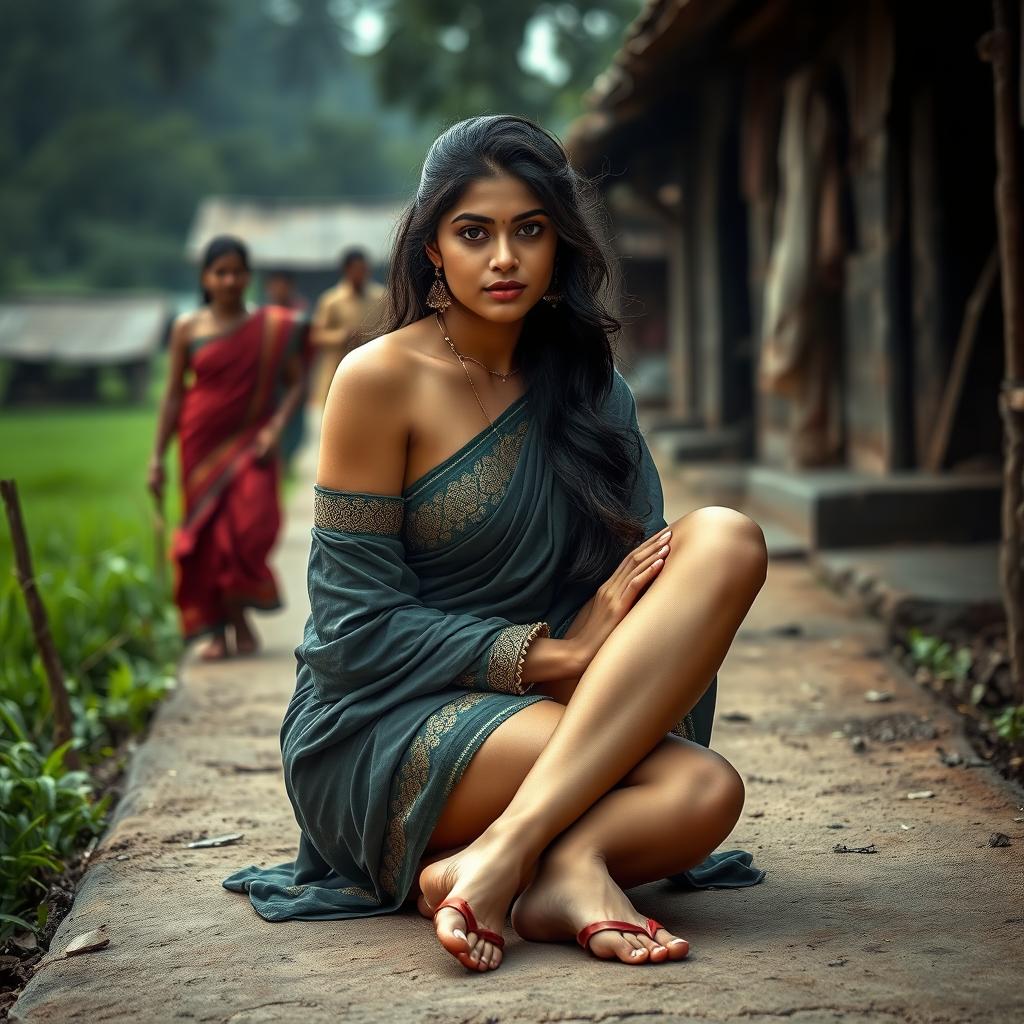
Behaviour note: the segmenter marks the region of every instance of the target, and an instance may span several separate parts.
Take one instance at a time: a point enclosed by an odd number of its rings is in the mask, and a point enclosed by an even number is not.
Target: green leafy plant
[[[46,541],[37,580],[65,676],[73,718],[73,741],[52,749],[49,691],[17,583],[12,575],[0,584],[0,942],[16,929],[40,930],[46,919],[45,895],[48,881],[61,873],[80,844],[102,830],[109,801],[96,798],[88,771],[68,771],[64,759],[73,745],[86,768],[109,756],[119,741],[144,727],[155,705],[173,687],[180,642],[176,621],[164,587],[133,549],[135,539],[128,533],[115,546],[84,553],[65,538],[51,537]]]
[[[973,656],[970,648],[964,646],[957,648],[937,637],[928,635],[916,628],[908,631],[907,638],[907,646],[912,659],[917,666],[925,668],[939,678],[967,682],[973,663]]]
[[[100,833],[109,803],[106,798],[94,801],[92,784],[86,771],[67,771],[64,763],[71,741],[44,756],[28,738],[20,711],[8,698],[0,700],[0,723],[4,727],[0,744],[0,928],[0,941],[17,928],[34,930],[46,923],[45,905],[36,909],[34,925],[23,914],[46,893],[45,877],[60,873],[82,838]]]
[[[993,718],[993,725],[999,737],[1010,742],[1016,742],[1024,739],[1024,705],[1009,706]]]

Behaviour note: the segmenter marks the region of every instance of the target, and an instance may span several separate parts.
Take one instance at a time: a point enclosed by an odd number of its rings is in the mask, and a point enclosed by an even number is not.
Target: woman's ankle
[[[518,868],[523,875],[531,869],[544,851],[543,837],[540,829],[527,823],[507,819],[500,815],[472,845],[505,862],[509,869]]]

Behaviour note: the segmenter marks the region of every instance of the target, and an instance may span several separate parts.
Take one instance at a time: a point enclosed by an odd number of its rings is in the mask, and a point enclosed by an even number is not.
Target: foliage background
[[[191,271],[181,261],[185,232],[199,200],[208,194],[290,197],[365,197],[406,195],[412,189],[425,148],[443,124],[473,113],[504,111],[530,114],[558,131],[579,111],[579,95],[617,48],[625,25],[639,8],[638,0],[500,4],[433,0],[0,0],[0,218],[6,241],[0,252],[0,290],[78,290],[156,286],[185,290],[191,286]]]

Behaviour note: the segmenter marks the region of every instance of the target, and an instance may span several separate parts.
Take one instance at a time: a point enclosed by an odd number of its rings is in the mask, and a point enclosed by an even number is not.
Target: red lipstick
[[[526,286],[522,283],[515,280],[508,280],[506,281],[498,281],[489,286],[485,289],[491,297],[498,301],[504,302],[513,300],[519,297],[524,291]]]

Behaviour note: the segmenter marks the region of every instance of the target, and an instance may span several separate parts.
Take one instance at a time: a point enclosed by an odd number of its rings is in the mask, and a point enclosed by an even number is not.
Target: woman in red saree
[[[209,635],[202,657],[215,660],[228,655],[226,628],[232,627],[237,654],[254,653],[258,641],[245,615],[245,608],[275,609],[281,605],[278,589],[267,559],[280,527],[278,442],[284,425],[301,401],[303,377],[302,355],[304,326],[292,310],[270,305],[249,313],[243,301],[250,274],[247,248],[239,240],[222,235],[209,243],[202,262],[203,308],[176,320],[171,339],[169,373],[149,475],[149,488],[160,501],[164,486],[163,456],[173,434],[178,433],[185,516],[174,537],[175,595],[186,640]]]

